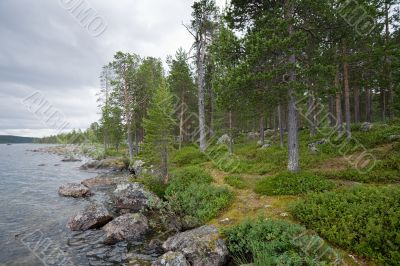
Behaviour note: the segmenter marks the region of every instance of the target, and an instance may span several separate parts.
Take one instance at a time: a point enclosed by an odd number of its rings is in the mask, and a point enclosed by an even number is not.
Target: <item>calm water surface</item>
[[[66,225],[70,216],[96,198],[86,199],[77,199],[60,197],[57,192],[60,185],[69,182],[79,182],[87,178],[93,177],[97,174],[79,170],[80,162],[61,162],[61,157],[57,155],[28,151],[45,146],[33,144],[22,144],[6,145],[0,144],[0,265],[43,265],[43,254],[52,253],[54,257],[64,254],[76,265],[87,264],[84,259],[80,258],[70,246],[71,234]],[[56,259],[46,264],[56,263]]]

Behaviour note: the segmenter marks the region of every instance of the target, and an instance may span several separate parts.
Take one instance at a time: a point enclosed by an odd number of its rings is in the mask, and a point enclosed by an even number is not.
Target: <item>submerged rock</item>
[[[81,184],[75,183],[69,183],[61,186],[60,186],[58,191],[60,195],[67,197],[72,197],[76,198],[83,197],[90,195],[90,189],[87,187]]]
[[[190,266],[183,253],[179,252],[173,252],[171,251],[166,253],[152,263],[152,266]]]
[[[152,202],[156,202],[159,201],[158,197],[145,189],[144,185],[137,183],[124,183],[117,186],[117,188],[114,192],[114,201],[116,208],[121,209],[129,210],[134,212],[138,212],[141,210],[149,208]]]
[[[91,204],[86,207],[71,218],[68,224],[69,228],[74,231],[82,231],[90,229],[95,229],[99,228],[103,226],[113,219],[113,218],[108,211],[103,205],[95,204]]]
[[[124,240],[133,241],[137,241],[142,239],[148,231],[149,227],[147,218],[143,215],[138,213],[134,214],[129,214],[129,213],[118,217],[102,228],[106,232],[106,236],[105,243],[108,244],[113,244]]]
[[[229,252],[224,241],[219,238],[218,230],[213,226],[206,225],[192,230],[183,232],[169,238],[163,243],[163,248],[168,251],[178,251],[183,253],[191,266],[204,266],[213,265],[217,266],[226,264]]]

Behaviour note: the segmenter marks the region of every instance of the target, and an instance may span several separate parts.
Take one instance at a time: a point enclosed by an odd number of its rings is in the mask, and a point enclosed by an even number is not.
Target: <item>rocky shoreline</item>
[[[88,258],[89,265],[137,265],[168,266],[190,265],[194,266],[227,265],[229,258],[228,250],[223,239],[220,238],[218,231],[214,226],[191,224],[164,210],[163,200],[145,188],[141,183],[135,182],[130,172],[122,166],[120,159],[110,158],[98,161],[90,161],[81,166],[81,170],[102,170],[96,177],[84,180],[80,183],[71,183],[60,186],[58,193],[62,196],[85,200],[89,202],[85,208],[77,211],[75,215],[70,218],[67,226],[73,235],[79,236],[80,241],[90,243],[80,252]],[[107,196],[96,200],[96,194],[100,191],[104,192]],[[62,154],[62,148],[53,148],[58,155]]]

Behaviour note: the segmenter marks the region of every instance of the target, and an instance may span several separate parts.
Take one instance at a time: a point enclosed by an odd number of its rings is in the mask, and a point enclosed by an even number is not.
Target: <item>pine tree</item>
[[[149,107],[147,117],[144,121],[143,125],[145,131],[145,135],[143,147],[143,152],[146,162],[157,165],[166,183],[168,180],[168,159],[169,151],[171,150],[173,141],[172,131],[175,125],[175,121],[172,116],[173,112],[173,100],[172,95],[165,81],[164,80],[156,90]]]

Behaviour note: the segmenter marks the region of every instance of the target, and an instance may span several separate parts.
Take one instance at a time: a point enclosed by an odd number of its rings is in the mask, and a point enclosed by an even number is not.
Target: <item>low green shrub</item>
[[[193,216],[201,222],[206,222],[214,218],[224,209],[230,204],[233,198],[233,194],[228,189],[208,184],[200,184],[192,183],[183,190],[173,190],[168,188],[166,192],[166,196],[172,208],[177,214],[182,216],[187,215]]]
[[[211,184],[213,178],[200,167],[192,166],[188,167],[177,170],[172,173],[170,182],[165,192],[165,197],[169,202],[172,208],[177,214],[182,216],[187,215],[193,216],[201,222],[205,222],[217,216],[219,212],[228,206],[231,202],[233,198],[233,194],[226,188],[216,186]]]
[[[183,190],[188,186],[193,183],[200,184],[210,184],[213,180],[211,176],[205,171],[201,168],[197,166],[190,166],[186,167],[174,170],[171,173],[171,179],[169,183],[168,188],[170,190]]]
[[[329,241],[342,247],[376,261],[380,265],[397,265],[400,260],[400,189],[396,187],[382,187],[378,188],[364,187],[355,187],[355,188],[339,190],[339,191],[310,195],[306,199],[301,200],[290,207],[290,210],[294,217],[303,222],[308,228],[312,228]]]
[[[314,174],[305,172],[296,174],[286,172],[278,174],[272,177],[267,177],[257,183],[256,186],[255,191],[260,194],[269,195],[296,195],[305,194],[311,192],[318,192],[330,190],[334,188],[335,186],[334,182],[318,176]]]
[[[184,147],[180,150],[175,152],[172,157],[171,162],[177,165],[178,166],[193,165],[205,162],[207,159],[205,154],[199,151],[199,149],[193,146],[186,146],[188,147]]]
[[[146,188],[154,193],[159,197],[162,198],[164,197],[167,186],[164,182],[164,179],[160,176],[153,175],[149,174],[144,174],[139,178],[134,180],[134,182],[138,182],[143,184]]]
[[[246,188],[246,184],[241,176],[237,175],[229,175],[224,177],[224,182],[229,185],[233,187],[238,189],[242,189]]]
[[[384,183],[395,182],[400,180],[400,176],[398,171],[395,171],[390,169],[386,169],[382,163],[383,162],[378,162],[378,165],[372,171],[364,173],[359,171],[356,169],[349,169],[331,172],[320,172],[319,175],[323,176],[330,179],[335,179],[352,181],[366,183]]]
[[[237,265],[251,264],[256,266],[277,265],[327,265],[331,262],[340,260],[340,255],[316,235],[308,231],[302,226],[284,221],[265,220],[261,218],[257,220],[249,220],[231,228],[227,229],[223,232],[228,248],[232,255]]]

